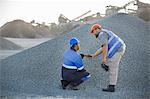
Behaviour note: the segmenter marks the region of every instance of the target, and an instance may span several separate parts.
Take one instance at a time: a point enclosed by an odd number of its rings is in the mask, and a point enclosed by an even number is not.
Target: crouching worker
[[[72,90],[78,90],[77,86],[79,85],[90,78],[90,73],[87,72],[84,68],[82,59],[84,58],[82,57],[91,57],[93,56],[89,55],[80,54],[77,52],[80,48],[79,40],[76,38],[71,38],[69,42],[70,45],[70,49],[66,50],[64,53],[63,59],[64,57],[62,68],[62,81],[61,79],[62,88],[64,89],[68,88]]]

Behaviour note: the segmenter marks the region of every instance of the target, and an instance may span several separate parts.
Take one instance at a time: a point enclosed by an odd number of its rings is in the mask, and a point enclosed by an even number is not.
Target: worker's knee
[[[82,77],[81,80],[84,81],[88,80],[91,76],[90,73],[89,75]]]

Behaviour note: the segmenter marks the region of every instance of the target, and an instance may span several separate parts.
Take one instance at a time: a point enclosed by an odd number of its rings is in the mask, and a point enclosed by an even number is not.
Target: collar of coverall
[[[76,52],[78,52],[73,48],[71,47],[70,49]]]

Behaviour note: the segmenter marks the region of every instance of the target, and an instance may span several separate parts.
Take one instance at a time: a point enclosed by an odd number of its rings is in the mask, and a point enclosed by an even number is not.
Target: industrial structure
[[[130,14],[136,16],[137,16],[146,21],[150,21],[150,4],[141,2],[138,0],[133,0],[129,2],[121,7],[109,5],[110,6],[106,6],[106,16],[112,15],[117,13],[121,11],[122,10],[124,10],[124,13]],[[134,7],[134,9],[129,7],[132,7],[130,6]]]
[[[137,0],[134,0],[130,1],[122,6],[121,7],[117,6],[110,5],[106,6],[106,10],[105,14],[102,14],[98,12],[97,13],[86,16],[88,14],[92,11],[90,10],[77,17],[72,20],[68,19],[68,18],[61,14],[59,18],[58,17],[58,22],[61,23],[65,23],[74,21],[83,22],[84,22],[95,19],[101,19],[107,16],[109,16],[117,13],[122,12],[126,13],[130,15],[137,16],[146,21],[149,21],[150,19],[150,4],[141,2],[142,1]]]
[[[108,16],[121,12],[126,13],[130,15],[137,16],[142,19],[146,21],[150,21],[150,4],[141,2],[142,1],[137,0],[134,0],[130,1],[122,6],[119,7],[119,6],[110,5],[106,6],[106,10],[105,14],[102,14],[99,12],[89,15],[87,14],[91,13],[91,10],[88,11],[78,16],[73,19],[70,19],[65,16],[66,15],[60,14],[60,16],[58,18],[58,23],[59,23],[58,25],[65,25],[69,23],[71,24],[72,23],[78,22],[80,23],[85,22],[96,19],[101,19]],[[56,27],[57,27],[57,24],[55,23],[49,23],[49,25],[47,25],[43,22],[42,24],[36,22],[35,24],[35,20],[32,20],[31,23],[32,25],[40,27],[46,26],[50,27],[50,28],[55,26]]]

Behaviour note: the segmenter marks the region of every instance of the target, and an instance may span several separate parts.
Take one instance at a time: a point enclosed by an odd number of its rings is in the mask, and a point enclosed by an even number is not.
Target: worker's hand
[[[92,58],[92,55],[90,54],[85,54],[84,56],[88,58]]]
[[[102,64],[106,64],[106,58],[105,58],[103,59],[102,60]]]
[[[107,72],[109,70],[109,66],[108,66],[105,64],[101,64],[101,67]]]
[[[85,55],[84,54],[80,54],[82,58],[83,59]]]
[[[97,56],[95,54],[91,54],[92,58],[95,58]]]

